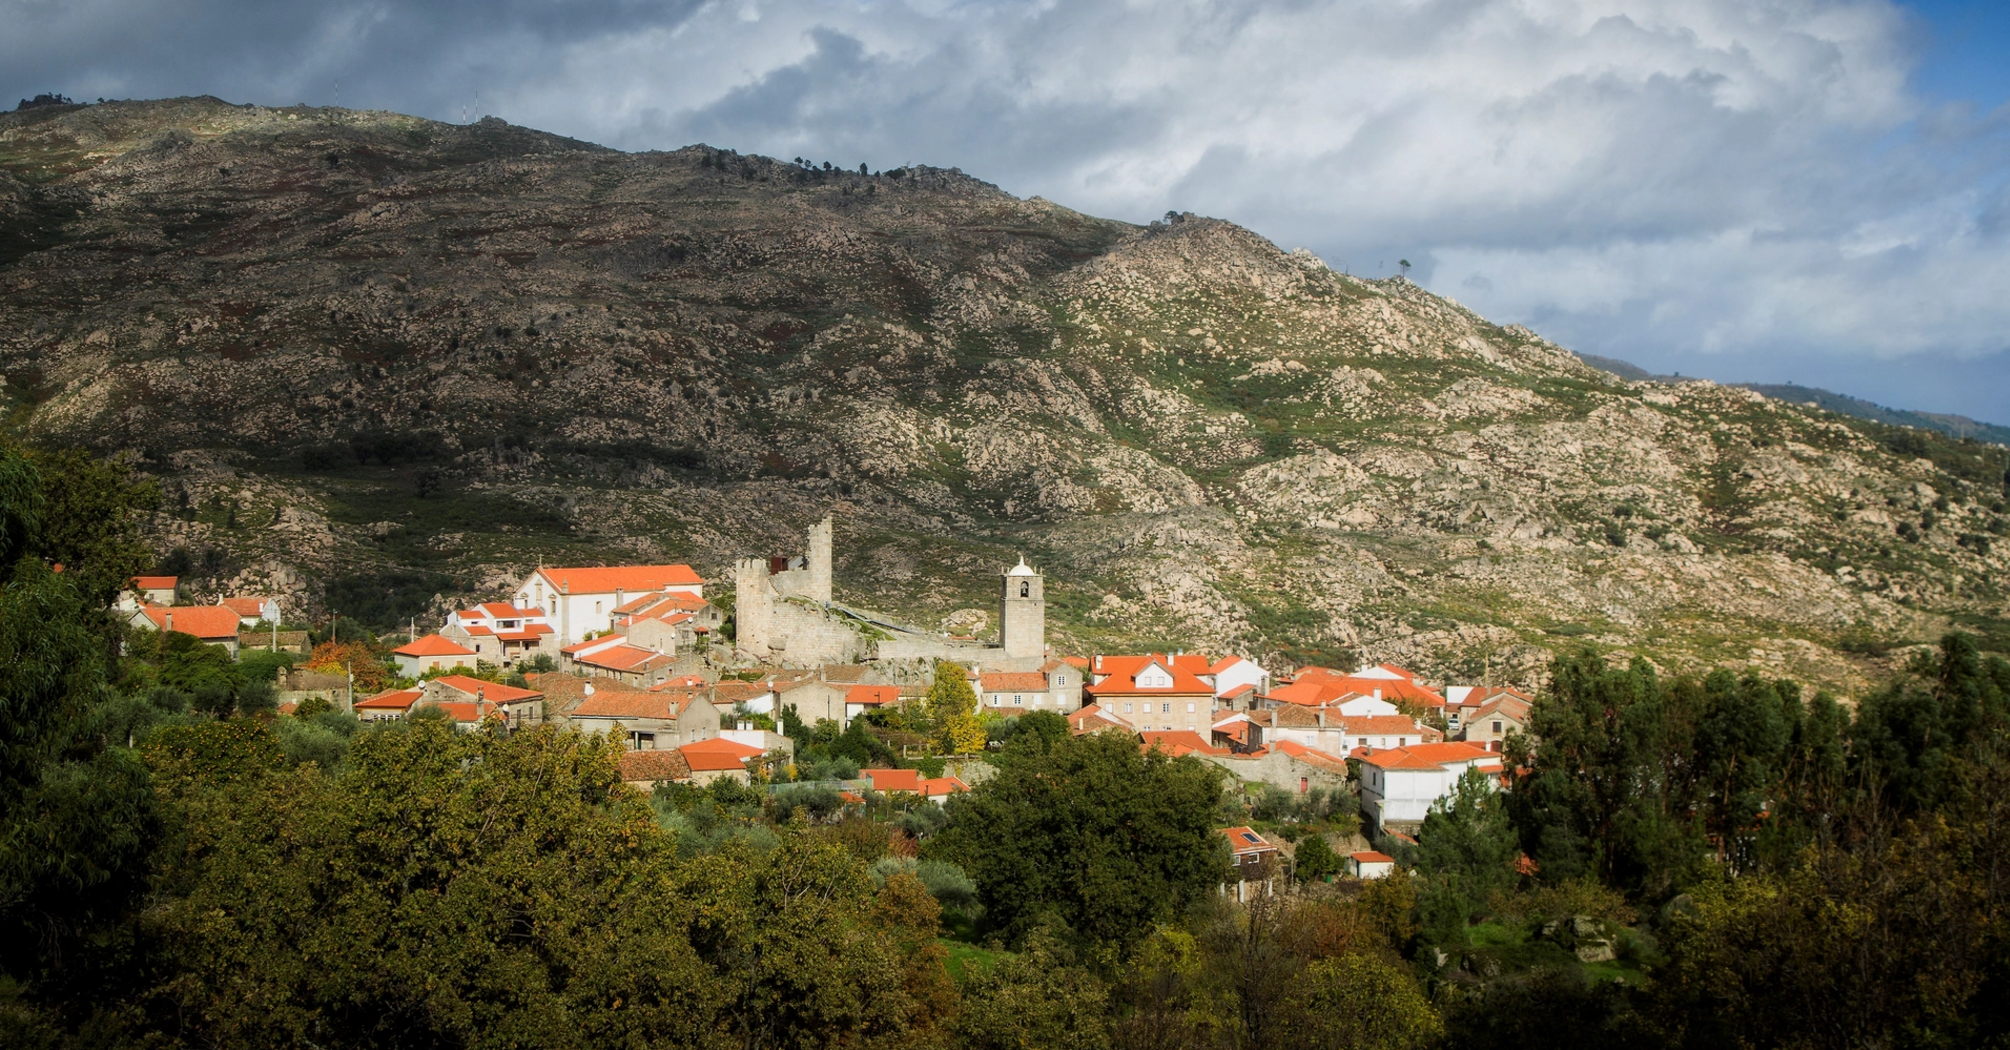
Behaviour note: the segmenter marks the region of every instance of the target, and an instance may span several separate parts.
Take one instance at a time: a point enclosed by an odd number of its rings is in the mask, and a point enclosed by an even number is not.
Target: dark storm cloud
[[[1501,321],[1525,321],[1573,348],[1699,374],[1822,383],[1824,369],[1861,394],[2010,421],[2010,376],[1997,369],[2010,327],[2009,116],[1925,103],[1907,87],[1920,27],[1884,0],[1409,0],[956,2],[952,0],[717,0],[700,3],[136,3],[0,3],[13,32],[0,41],[0,77],[18,94],[54,89],[85,97],[212,93],[238,101],[328,103],[339,78],[343,102],[456,120],[479,89],[484,108],[513,121],[626,148],[670,148],[694,142],[847,165],[943,164],[1087,211],[1143,221],[1171,208],[1229,217],[1362,274],[1411,258],[1422,281]]]

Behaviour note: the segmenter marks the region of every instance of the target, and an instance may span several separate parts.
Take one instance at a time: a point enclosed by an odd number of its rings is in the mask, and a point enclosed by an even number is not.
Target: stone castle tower
[[[1000,645],[1006,658],[1012,660],[1038,660],[1045,655],[1044,626],[1044,577],[1025,563],[1022,556],[1019,563],[1002,575],[1000,619]]]
[[[833,519],[828,515],[807,530],[807,552],[797,557],[741,557],[734,561],[736,646],[754,654],[787,647],[786,631],[778,635],[776,602],[785,598],[802,598],[823,606],[832,602]]]

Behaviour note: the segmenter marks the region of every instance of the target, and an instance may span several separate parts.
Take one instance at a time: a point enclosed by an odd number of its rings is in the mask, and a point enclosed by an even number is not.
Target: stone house
[[[689,781],[693,773],[681,752],[673,748],[664,750],[629,751],[619,757],[617,769],[623,782],[644,791],[652,791],[658,784]]]
[[[706,696],[700,690],[650,691],[604,690],[591,693],[565,716],[568,723],[586,732],[612,732],[624,738],[630,750],[668,750],[720,736],[719,721]]]
[[[1210,666],[1206,659],[1195,654],[1147,654],[1143,656],[1096,656],[1092,661],[1092,681],[1083,689],[1085,696],[1105,713],[1122,719],[1138,730],[1210,732],[1214,722],[1215,688],[1199,677]]]
[[[1202,756],[1244,782],[1267,784],[1292,793],[1303,794],[1314,788],[1329,790],[1348,790],[1348,769],[1345,760],[1329,753],[1287,742],[1251,753],[1220,753]]]
[[[542,609],[492,601],[452,613],[440,633],[450,640],[474,650],[479,660],[501,667],[509,667],[540,654],[557,657],[557,632]]]
[[[224,606],[145,606],[134,610],[129,619],[133,626],[165,632],[174,632],[192,635],[206,644],[221,645],[234,656],[238,652],[240,619],[236,612]]]
[[[1500,752],[1509,733],[1526,731],[1532,702],[1524,695],[1510,689],[1493,690],[1476,708],[1468,704],[1462,720],[1462,739],[1495,752]]]
[[[319,672],[296,668],[284,672],[277,681],[279,703],[297,705],[302,701],[318,698],[326,701],[339,710],[349,711],[354,701],[352,684],[347,674]]]
[[[1245,745],[1254,748],[1289,742],[1346,757],[1361,748],[1383,749],[1438,742],[1443,737],[1439,731],[1400,714],[1348,716],[1322,708],[1316,709],[1288,706],[1248,713],[1245,717],[1250,725]]]
[[[691,782],[702,786],[722,777],[742,783],[751,783],[751,777],[746,767],[748,762],[762,758],[765,753],[760,748],[725,739],[716,738],[686,745],[678,749],[691,771]]]
[[[355,702],[352,711],[360,721],[368,722],[388,721],[406,717],[422,695],[418,688],[386,691]]]
[[[424,683],[418,690],[421,695],[411,706],[411,710],[426,706],[439,706],[464,727],[473,726],[492,716],[498,718],[511,729],[532,726],[543,722],[543,695],[535,690],[519,688],[460,675],[446,675]]]
[[[670,654],[632,644],[624,636],[611,634],[562,648],[562,670],[581,675],[611,678],[631,686],[645,688],[662,683],[670,677],[676,666],[675,657]]]
[[[1084,685],[1081,673],[1063,660],[1049,660],[1036,671],[1011,671],[979,672],[974,684],[980,706],[994,714],[1011,715],[1041,710],[1064,714],[1080,709]]]

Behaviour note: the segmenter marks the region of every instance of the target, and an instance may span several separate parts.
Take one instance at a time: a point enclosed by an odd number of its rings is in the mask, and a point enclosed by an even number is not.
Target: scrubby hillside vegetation
[[[717,579],[735,554],[792,552],[803,524],[837,513],[840,598],[927,624],[989,605],[993,575],[1022,551],[1046,571],[1057,643],[1070,650],[1147,645],[1251,651],[1281,665],[1369,656],[1444,674],[1509,676],[1533,687],[1554,650],[1588,641],[1672,668],[1718,665],[1860,688],[1954,625],[2004,651],[2006,449],[1834,415],[1711,384],[1632,384],[1592,368],[1528,330],[1498,326],[1403,280],[1353,279],[1223,221],[1176,215],[1144,227],[1097,219],[941,169],[863,171],[694,146],[668,153],[626,154],[491,121],[460,127],[389,114],[183,100],[42,106],[0,117],[0,366],[13,419],[34,441],[127,451],[164,486],[149,541],[199,588],[278,592],[315,617],[331,609],[384,627],[496,592],[537,560],[689,560]]]

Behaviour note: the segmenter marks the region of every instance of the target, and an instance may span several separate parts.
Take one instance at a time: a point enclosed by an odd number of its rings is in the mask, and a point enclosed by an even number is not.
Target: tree
[[[144,766],[124,744],[142,728],[151,705],[120,700],[111,694],[103,608],[78,586],[79,575],[54,573],[38,554],[57,545],[53,538],[83,531],[64,516],[75,512],[71,503],[51,498],[35,465],[14,450],[0,446],[0,831],[0,971],[22,981],[60,976],[92,934],[123,920],[145,887],[147,858],[160,832],[160,815]]]
[[[1341,861],[1323,836],[1314,834],[1300,841],[1297,846],[1294,861],[1294,874],[1302,881],[1322,881],[1341,872]]]
[[[1077,1050],[1106,1050],[1110,1042],[1106,1013],[1108,993],[1103,981],[1092,971],[1079,965],[1065,927],[1051,921],[1030,930],[1019,953],[1001,960],[990,972],[976,975],[966,987],[962,1011],[954,1026],[959,1046],[975,1050],[1021,1050],[1038,1047],[1068,1047]]]
[[[64,565],[64,574],[74,580],[84,601],[94,609],[108,607],[137,574],[143,573],[154,563],[154,554],[140,532],[146,518],[161,505],[158,483],[138,477],[127,462],[94,458],[82,450],[35,451],[30,457],[38,475],[43,507],[43,523],[36,536],[35,553],[47,562]]]
[[[984,924],[1017,940],[1051,914],[1089,940],[1112,946],[1131,944],[1154,923],[1181,915],[1189,904],[1212,893],[1226,877],[1227,850],[1212,818],[1220,792],[1221,772],[1192,758],[1170,759],[1160,751],[1142,752],[1133,736],[1100,734],[1057,741],[1044,751],[1030,738],[995,777],[947,802],[949,825],[924,845],[924,855],[957,862],[976,882],[985,909]]]
[[[1492,894],[1514,885],[1518,845],[1498,794],[1485,772],[1469,768],[1460,778],[1453,791],[1433,804],[1419,832],[1416,870],[1423,879],[1420,904],[1424,924],[1441,935],[1463,938],[1462,927],[1472,915],[1481,911]]]
[[[159,871],[160,902],[148,921],[161,981],[137,999],[159,1029],[179,1031],[188,1042],[221,1047],[422,1045],[572,1047],[642,1043],[703,1044],[713,1026],[719,989],[683,934],[671,885],[671,841],[658,830],[647,803],[617,782],[615,744],[548,728],[516,734],[456,733],[450,726],[419,722],[357,736],[340,782],[310,765],[291,772],[275,761],[223,764],[230,776],[182,776],[167,752],[158,760],[185,829]],[[246,722],[193,727],[206,737]],[[216,752],[192,740],[182,751],[192,755]]]
[[[939,750],[951,754],[970,754],[983,751],[986,735],[974,715],[977,699],[968,679],[968,669],[949,661],[940,661],[936,664],[933,682],[926,697],[927,715],[936,728]]]
[[[1407,968],[1375,956],[1350,954],[1313,962],[1297,977],[1283,1012],[1287,1046],[1321,1050],[1408,1050],[1433,1044],[1443,1031],[1442,1021]]]

